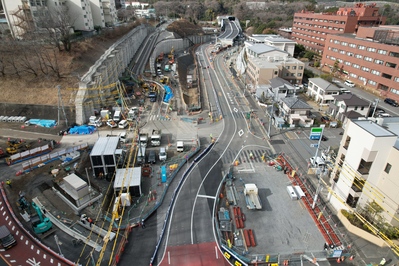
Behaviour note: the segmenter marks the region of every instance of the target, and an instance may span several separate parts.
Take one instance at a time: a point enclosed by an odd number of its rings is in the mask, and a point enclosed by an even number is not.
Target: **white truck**
[[[143,147],[147,147],[148,139],[148,133],[140,133],[139,136],[139,146]]]
[[[244,189],[245,200],[246,200],[248,210],[249,209],[262,209],[262,207],[256,184],[250,183],[249,184],[245,184]]]
[[[88,125],[97,127],[101,127],[102,125],[102,121],[101,117],[99,118],[98,118],[95,116],[90,116]]]
[[[138,107],[132,107],[129,111],[128,113],[127,120],[130,121],[136,120],[136,119],[138,115],[139,109]]]
[[[151,146],[155,147],[156,146],[160,146],[161,144],[161,130],[153,129],[151,136]]]
[[[184,150],[184,142],[182,141],[177,141],[176,144],[176,148],[177,152],[183,152]]]
[[[146,148],[142,146],[141,147],[139,146],[138,148],[136,161],[138,162],[136,163],[140,165],[145,164],[146,160]]]

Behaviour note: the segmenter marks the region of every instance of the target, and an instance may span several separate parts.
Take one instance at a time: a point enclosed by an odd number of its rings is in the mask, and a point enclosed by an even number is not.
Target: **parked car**
[[[344,84],[347,86],[352,88],[356,86],[355,85],[352,81],[348,80],[346,80]]]
[[[390,98],[387,98],[383,101],[386,103],[392,106],[397,107],[399,106],[399,104],[394,100]]]
[[[329,123],[330,122],[330,118],[327,116],[322,116],[321,118],[321,122],[324,123]]]
[[[148,156],[148,163],[155,164],[156,162],[156,154],[155,150],[150,150]]]
[[[328,139],[329,138],[323,135],[321,139],[323,141],[327,141]]]
[[[106,123],[109,127],[114,128],[118,126],[117,121],[116,123],[113,119],[109,119]]]

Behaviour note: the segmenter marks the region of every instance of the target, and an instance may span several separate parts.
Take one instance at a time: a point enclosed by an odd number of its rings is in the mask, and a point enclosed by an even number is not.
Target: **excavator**
[[[32,207],[36,210],[37,214],[37,216],[32,217],[31,220],[32,227],[35,233],[38,234],[42,234],[46,232],[52,228],[52,223],[48,217],[43,217],[43,214],[39,207],[33,201],[32,203]]]

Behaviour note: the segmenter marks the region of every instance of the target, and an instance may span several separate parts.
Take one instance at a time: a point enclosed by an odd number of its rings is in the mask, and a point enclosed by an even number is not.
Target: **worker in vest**
[[[10,179],[8,179],[7,178],[6,183],[10,188],[12,188],[11,181]]]

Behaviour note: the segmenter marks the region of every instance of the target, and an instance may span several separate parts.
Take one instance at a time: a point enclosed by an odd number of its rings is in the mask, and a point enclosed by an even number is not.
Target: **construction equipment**
[[[174,64],[174,60],[175,62],[174,57],[174,48],[173,46],[169,55],[168,54],[169,64]]]
[[[30,146],[29,144],[26,144],[26,142],[22,140],[15,139],[13,140],[8,140],[7,142],[7,146],[11,148],[14,148],[19,149],[20,147],[25,146],[27,148],[31,147]]]
[[[43,217],[43,214],[39,207],[33,202],[32,201],[32,206],[36,211],[37,212],[37,216],[31,218],[32,227],[35,233],[37,234],[41,234],[46,232],[52,228],[52,223],[49,218],[45,217]]]
[[[169,82],[169,77],[165,76],[163,76],[160,78],[160,82],[163,84],[168,84]]]

